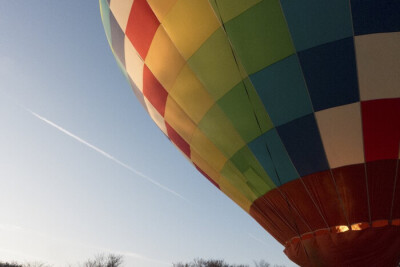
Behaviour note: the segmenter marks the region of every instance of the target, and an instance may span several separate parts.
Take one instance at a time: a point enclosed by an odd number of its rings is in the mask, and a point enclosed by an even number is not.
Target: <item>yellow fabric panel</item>
[[[395,98],[400,97],[400,32],[394,32],[392,33],[383,33],[355,36],[355,42],[356,56],[360,93],[361,101],[386,98]]]
[[[158,112],[153,106],[147,99],[148,98],[144,98],[146,106],[150,116],[157,125],[161,130],[165,134],[167,135],[167,132],[165,124],[164,119],[161,114],[158,113]]]
[[[232,162],[228,161],[225,165],[223,169],[224,169],[224,171],[221,175],[221,182],[224,178],[226,179],[247,198],[250,202],[254,202],[260,195],[255,194],[252,190],[247,184],[247,180],[243,175],[236,167]]]
[[[252,203],[253,202],[248,199],[227,180],[221,176],[220,180],[219,185],[222,192],[223,192],[244,210],[249,213]]]
[[[211,167],[209,163],[202,158],[193,148],[191,151],[191,160],[205,173],[216,183],[219,184],[219,180],[220,174],[216,170]]]
[[[171,40],[168,36],[163,27],[160,26],[157,30],[153,40],[150,46],[149,51],[145,59],[145,63],[149,68],[153,74],[168,92],[172,87],[177,77],[185,63],[184,59],[182,57],[177,50]]]
[[[320,111],[315,113],[317,122],[328,161],[331,168],[335,168],[348,165],[356,164],[364,162],[363,135],[361,121],[361,111],[360,104],[358,101],[357,103],[346,105]]]
[[[189,144],[196,127],[196,126],[193,122],[181,108],[175,101],[174,99],[168,96],[166,103],[165,113],[164,118],[167,123]]]
[[[199,127],[205,134],[221,151],[227,158],[231,158],[235,153],[245,145],[244,141],[234,127],[229,119],[223,111],[218,105],[214,105],[207,113],[199,124]]]
[[[186,60],[201,46],[201,45],[220,25],[210,5],[207,0],[178,0],[178,1],[163,20],[162,24],[165,28],[173,42]]]
[[[133,0],[115,1],[115,0],[110,2],[110,9],[118,23],[124,32],[126,31],[126,28],[129,17],[133,2]]]
[[[147,0],[147,1],[149,5],[160,22],[162,23],[163,20],[168,13],[177,1],[178,0]]]
[[[198,155],[203,159],[210,164],[211,168],[218,172],[222,169],[227,159],[211,141],[197,128],[194,133],[191,142],[190,141],[191,150],[197,153],[194,155]],[[193,161],[193,156],[192,159]]]
[[[213,99],[211,97],[197,78],[188,65],[185,65],[178,77],[173,87],[170,92],[170,94],[179,105],[196,124],[202,119],[204,115],[210,108],[214,103]]]
[[[143,73],[144,63],[134,47],[133,46],[128,38],[125,35],[125,46],[124,44],[125,52],[125,65],[127,73],[140,91],[143,92]]]

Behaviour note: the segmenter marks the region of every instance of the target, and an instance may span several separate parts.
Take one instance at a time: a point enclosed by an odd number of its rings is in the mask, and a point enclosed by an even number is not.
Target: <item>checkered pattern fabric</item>
[[[206,178],[250,214],[280,242],[284,243],[296,236],[335,226],[382,220],[395,221],[400,218],[400,182],[398,178],[400,127],[400,3],[396,0],[185,0],[100,0],[102,18],[107,37],[118,64],[129,80],[138,99],[161,130]]]

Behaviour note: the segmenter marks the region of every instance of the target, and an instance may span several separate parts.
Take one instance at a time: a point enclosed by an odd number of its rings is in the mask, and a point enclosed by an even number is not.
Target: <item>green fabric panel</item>
[[[224,23],[239,15],[248,9],[261,1],[262,0],[209,0],[209,1],[218,17],[219,16],[221,16]]]
[[[292,44],[288,28],[278,0],[264,0],[232,20],[225,24],[228,35],[232,43],[234,48],[246,70],[249,75],[274,63],[294,53],[295,50]]]
[[[271,187],[267,185],[263,179],[250,167],[245,171],[243,173],[247,180],[246,183],[253,192],[255,192],[256,195],[262,195],[271,190]]]
[[[234,59],[231,46],[223,29],[219,28],[214,32],[194,54],[188,61],[188,64],[213,98],[215,100],[217,100],[242,80],[237,64]]]
[[[217,103],[225,113],[239,133],[245,141],[247,143],[254,139],[262,134],[262,129],[258,124],[256,116],[255,109],[250,101],[249,95],[246,93],[246,89],[243,82],[239,82],[236,86],[221,98]]]
[[[221,175],[226,179],[239,191],[248,199],[252,202],[263,195],[262,193],[258,193],[251,188],[250,187],[247,182],[247,178],[241,173],[231,161],[227,161],[222,170],[221,171]],[[263,190],[259,190],[257,191],[261,191]]]
[[[236,153],[230,160],[230,161],[234,163],[236,167],[247,179],[248,184],[252,185],[251,187],[256,186],[254,187],[258,189],[259,193],[263,194],[277,186],[274,183],[265,171],[254,155],[252,151],[246,146],[245,146]]]
[[[198,125],[199,129],[208,137],[210,141],[214,143],[219,149],[227,158],[231,158],[237,151],[245,145],[243,140],[232,124],[229,119],[220,107],[216,103],[210,109],[203,118]]]
[[[271,119],[266,110],[263,103],[254,87],[249,78],[246,78],[244,81],[246,87],[249,94],[251,104],[252,104],[257,117],[257,119],[262,131],[262,133],[266,132],[273,128],[274,126]]]
[[[100,4],[100,8],[101,16],[103,24],[108,41],[111,47],[111,37],[110,20],[110,16],[109,18],[110,13],[109,4],[108,6],[107,0],[99,0]]]

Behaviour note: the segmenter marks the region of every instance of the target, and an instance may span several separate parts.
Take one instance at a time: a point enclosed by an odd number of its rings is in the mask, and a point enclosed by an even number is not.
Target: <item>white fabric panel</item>
[[[364,163],[364,155],[362,129],[361,119],[360,102],[328,109],[315,113],[322,140],[329,164],[331,168],[360,163]]]
[[[395,32],[391,33],[382,33],[357,36],[355,38],[355,44],[359,84],[361,100],[368,100],[388,98],[395,98],[400,97],[400,32]]]
[[[149,113],[151,117],[153,120],[157,125],[164,133],[164,134],[168,136],[166,127],[164,119],[160,113],[159,115],[159,113],[149,101],[145,98],[145,102]]]
[[[126,29],[131,9],[133,2],[133,0],[112,0],[110,4],[110,9],[112,12],[118,23],[125,33]]]
[[[137,87],[142,93],[143,91],[143,73],[144,63],[143,61],[131,43],[129,39],[125,36],[125,45],[124,43],[125,51],[125,60],[126,70],[128,74]]]

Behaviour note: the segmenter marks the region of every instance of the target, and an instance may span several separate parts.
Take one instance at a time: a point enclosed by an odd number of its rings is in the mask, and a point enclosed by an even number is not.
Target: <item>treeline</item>
[[[77,264],[77,267],[123,267],[123,257],[120,255],[109,254],[108,257],[102,254],[88,260],[82,264]],[[171,263],[172,267],[251,267],[247,264],[229,264],[223,260],[207,259],[194,259],[193,261],[185,263],[181,262],[175,263]],[[22,264],[14,262],[9,263],[7,262],[0,262],[0,267],[52,267],[54,266],[43,263],[38,262],[24,263]],[[267,262],[263,260],[256,261],[250,266],[259,267],[285,267],[282,265],[272,265]],[[71,264],[69,267],[73,267]]]

